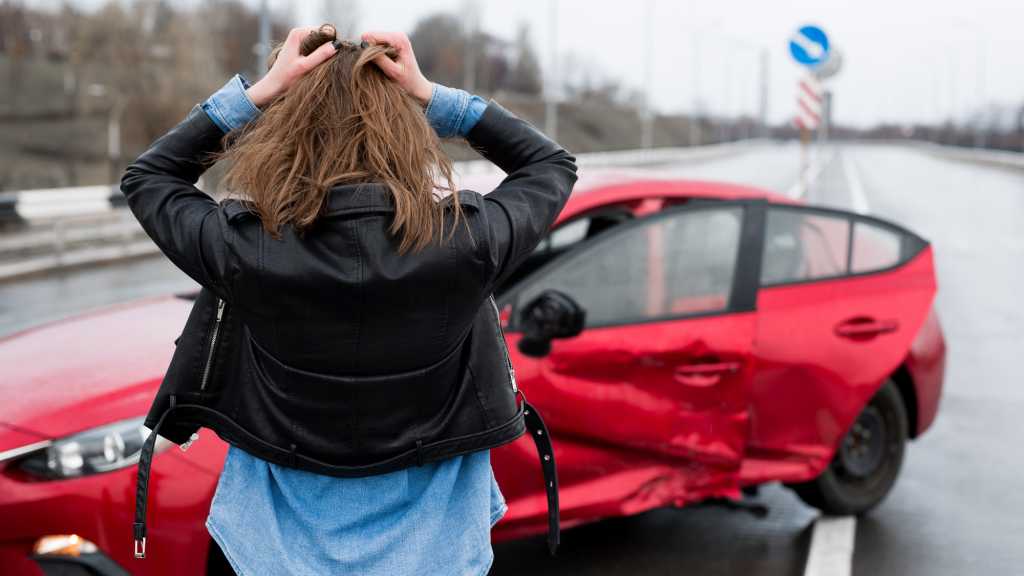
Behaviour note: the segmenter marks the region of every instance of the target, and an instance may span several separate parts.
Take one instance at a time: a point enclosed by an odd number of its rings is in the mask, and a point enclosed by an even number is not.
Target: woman
[[[237,574],[486,574],[492,562],[489,531],[506,511],[491,469],[488,449],[512,441],[529,425],[538,437],[547,437],[533,410],[516,403],[517,390],[489,292],[535,248],[567,200],[576,177],[574,159],[565,150],[493,102],[429,82],[421,73],[408,38],[397,33],[368,33],[360,44],[336,40],[334,27],[292,29],[262,80],[250,86],[238,75],[129,166],[121,182],[129,207],[164,253],[203,287],[146,424],[187,448],[199,425],[210,427],[231,444],[206,525]],[[509,174],[487,197],[467,190],[452,194],[451,166],[438,137],[462,137]],[[192,185],[224,142],[232,164],[226,182],[242,199],[218,204]],[[146,555],[145,498],[153,440],[140,460],[135,532],[137,558]],[[558,484],[546,479],[550,500]]]

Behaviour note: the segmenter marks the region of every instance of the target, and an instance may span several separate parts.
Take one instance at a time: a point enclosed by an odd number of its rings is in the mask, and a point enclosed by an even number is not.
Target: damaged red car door
[[[510,346],[521,387],[551,427],[559,470],[562,516],[567,526],[598,516],[629,514],[660,506],[677,505],[714,496],[735,495],[749,427],[749,391],[753,338],[755,333],[756,265],[762,235],[747,216],[751,203],[719,203],[671,209],[614,228],[546,264],[501,298],[503,307],[510,310],[509,341],[517,344],[521,311],[544,291],[557,290],[571,297],[586,313],[583,332],[574,337],[552,341],[549,354],[535,359]],[[517,443],[506,448],[494,464],[509,502],[521,497],[498,530],[514,533],[525,529],[537,510],[535,479],[528,475],[510,473],[513,467],[529,467],[530,448]]]
[[[767,211],[758,305],[759,319],[756,356],[759,368],[751,385],[752,425],[744,483],[778,480],[800,482],[815,478],[829,463],[848,429],[875,393],[900,368],[913,341],[929,315],[936,288],[931,248],[913,233],[879,219],[837,210],[812,207],[769,205]],[[908,403],[907,410],[916,409],[916,404]]]

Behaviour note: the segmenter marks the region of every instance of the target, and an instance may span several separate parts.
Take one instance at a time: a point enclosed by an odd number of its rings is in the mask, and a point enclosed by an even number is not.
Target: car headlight
[[[121,469],[138,463],[143,444],[151,431],[143,425],[144,416],[94,428],[54,441],[47,447],[25,456],[20,463],[22,469],[35,475],[53,479],[73,478]],[[170,440],[157,436],[154,454],[172,446]]]

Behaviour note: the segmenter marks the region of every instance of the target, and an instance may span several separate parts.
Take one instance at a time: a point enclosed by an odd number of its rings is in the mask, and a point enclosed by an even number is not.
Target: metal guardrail
[[[5,228],[15,226],[21,220],[17,212],[17,195],[9,193],[0,194],[0,232]]]
[[[121,193],[116,187],[105,185],[28,190],[0,193],[0,224],[4,224],[8,227],[36,220],[99,214],[109,212],[118,202]]]
[[[1019,152],[995,149],[978,148],[941,144],[929,141],[897,139],[874,139],[870,140],[854,140],[853,143],[874,146],[901,146],[911,148],[945,159],[1010,169],[1024,169],[1024,152]]]
[[[113,240],[129,240],[139,235],[146,236],[134,218],[125,211],[113,211],[104,214],[80,215],[53,219],[48,222],[36,223],[16,234],[0,236],[0,261],[8,260],[14,257],[52,251],[62,251]]]
[[[921,148],[934,155],[953,160],[970,162],[992,166],[1015,169],[1024,169],[1024,153],[999,150],[992,150],[941,145],[932,143],[920,143]]]
[[[128,210],[120,209],[98,214],[90,214],[53,218],[28,224],[16,233],[0,235],[0,279],[8,278],[87,264],[118,260],[156,253],[158,250]]]
[[[711,145],[692,147],[673,147],[584,153],[576,155],[578,167],[585,168],[639,167],[673,163],[682,163],[706,161],[719,157],[736,153],[769,143],[768,139],[751,139]],[[457,170],[464,175],[475,175],[484,173],[501,172],[496,166],[485,160],[473,160],[456,163]]]

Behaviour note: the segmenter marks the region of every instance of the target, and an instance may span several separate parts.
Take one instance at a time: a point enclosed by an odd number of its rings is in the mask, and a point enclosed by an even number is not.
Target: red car
[[[936,415],[943,379],[945,344],[932,304],[936,288],[931,246],[913,233],[872,217],[800,205],[762,190],[710,182],[608,180],[580,184],[549,236],[497,296],[517,376],[525,395],[543,412],[554,441],[559,474],[562,519],[565,526],[714,498],[740,498],[743,488],[777,480],[793,486],[800,498],[830,514],[856,514],[870,509],[888,493],[898,474],[906,442],[927,430]],[[40,567],[85,565],[98,574],[199,574],[207,570],[210,539],[203,525],[227,446],[207,430],[186,454],[164,441],[154,462],[147,561],[132,560],[132,520],[136,459],[146,431],[141,425],[191,305],[187,297],[170,296],[131,303],[18,333],[0,341],[0,393],[0,565],[5,573],[40,574]],[[510,510],[492,533],[497,541],[546,531],[546,503],[534,446],[525,438],[494,451],[492,461]],[[582,320],[584,329],[573,337],[559,337],[558,324]],[[538,303],[546,299],[543,324],[538,322]]]

